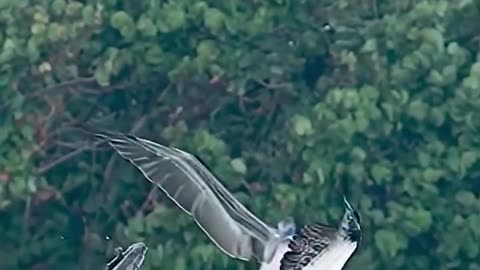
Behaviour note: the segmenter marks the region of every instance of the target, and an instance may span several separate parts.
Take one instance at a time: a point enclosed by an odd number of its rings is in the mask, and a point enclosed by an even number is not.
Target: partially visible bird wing
[[[267,225],[251,213],[241,204],[236,199],[197,158],[190,154],[178,149],[161,145],[148,140],[125,134],[100,132],[95,134],[97,137],[104,138],[121,156],[129,161],[140,170],[149,181],[155,184],[160,188],[183,210],[192,216],[195,221],[207,235],[222,251],[235,258],[247,260],[253,255],[261,261],[269,260],[273,256],[279,237],[275,230]]]
[[[299,234],[294,235],[289,244],[290,251],[285,253],[281,261],[280,270],[300,270],[310,263],[312,259],[322,253],[335,238],[336,228],[331,227],[319,224],[315,224],[311,225],[307,225],[302,228]]]
[[[122,247],[119,247],[115,248],[115,256],[112,260],[108,262],[104,268],[104,270],[111,270],[116,266],[122,261],[124,257],[123,254],[123,249]]]
[[[117,253],[115,258],[110,262],[109,262],[105,268],[105,270],[138,270],[142,265],[145,257],[145,253],[146,253],[148,249],[146,245],[142,242],[138,242],[133,244],[128,247],[126,251],[122,252],[121,248],[117,249]]]

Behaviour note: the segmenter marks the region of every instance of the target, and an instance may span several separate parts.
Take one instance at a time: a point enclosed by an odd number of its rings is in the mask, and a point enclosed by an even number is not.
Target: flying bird
[[[271,227],[253,214],[234,197],[220,182],[208,168],[193,155],[177,148],[169,147],[138,137],[121,133],[99,132],[90,130],[96,137],[104,140],[124,158],[134,165],[152,183],[158,186],[179,208],[188,213],[214,244],[225,253],[234,258],[242,260],[250,260],[255,257],[261,265],[259,270],[341,270],[356,249],[361,237],[360,217],[344,196],[345,212],[338,226],[318,224],[305,225],[302,229],[296,232],[282,228],[282,223],[278,223],[278,228]]]

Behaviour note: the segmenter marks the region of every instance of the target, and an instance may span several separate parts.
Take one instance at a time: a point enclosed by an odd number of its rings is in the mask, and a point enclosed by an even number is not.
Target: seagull
[[[122,247],[117,247],[115,250],[115,256],[106,266],[103,270],[139,270],[143,263],[146,253],[148,249],[146,245],[142,242],[138,242],[131,245],[124,252]]]
[[[338,270],[342,269],[356,249],[361,237],[360,217],[344,196],[345,212],[339,226],[331,226],[318,223],[303,226],[301,230],[294,232],[285,228],[285,224],[289,224],[288,219],[284,223],[280,222],[276,228],[271,227],[254,215],[231,194],[202,162],[193,155],[177,148],[165,146],[146,139],[122,133],[114,133],[83,128],[97,138],[106,141],[122,157],[132,164],[152,183],[159,187],[178,207],[191,216],[196,223],[216,246],[226,254],[234,258],[246,261],[255,258],[261,265],[259,270]]]

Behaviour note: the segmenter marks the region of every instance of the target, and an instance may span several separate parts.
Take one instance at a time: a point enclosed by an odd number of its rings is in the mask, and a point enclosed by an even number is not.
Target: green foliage
[[[134,168],[109,151],[91,150],[86,138],[72,127],[77,121],[90,121],[103,128],[133,133],[195,153],[206,163],[241,202],[272,225],[290,214],[302,222],[336,223],[342,212],[341,195],[345,193],[361,213],[365,232],[361,248],[346,268],[351,269],[480,269],[480,185],[477,178],[480,167],[480,56],[478,52],[478,27],[480,4],[477,0],[361,1],[179,1],[32,1],[0,0],[0,89],[0,237],[2,241],[0,269],[101,269],[116,246],[144,240],[150,248],[143,269],[257,269],[255,264],[233,260],[216,248],[192,221]],[[321,26],[330,21],[335,33]]]

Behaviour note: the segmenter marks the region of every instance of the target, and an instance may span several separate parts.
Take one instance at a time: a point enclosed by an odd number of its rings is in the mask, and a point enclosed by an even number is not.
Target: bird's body
[[[147,179],[160,188],[184,211],[193,217],[193,219],[212,241],[225,253],[234,258],[245,260],[250,260],[253,256],[261,263],[260,270],[340,270],[355,250],[360,236],[360,221],[358,215],[345,200],[347,208],[339,228],[316,224],[304,226],[300,232],[293,235],[286,234],[280,229],[270,227],[244,207],[195,156],[176,148],[164,146],[145,139],[119,133],[95,132],[96,137],[105,139],[121,156],[129,161],[140,170]]]

